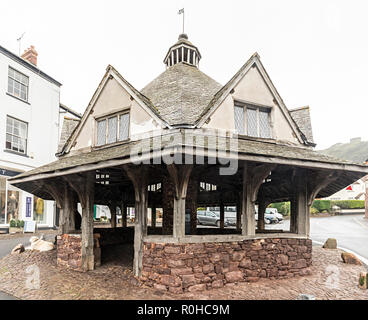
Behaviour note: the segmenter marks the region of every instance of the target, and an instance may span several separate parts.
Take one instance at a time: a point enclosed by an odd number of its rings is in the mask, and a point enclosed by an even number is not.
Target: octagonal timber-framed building
[[[66,124],[58,154],[58,160],[10,179],[12,184],[45,199],[55,200],[61,211],[61,216],[58,240],[58,264],[86,272],[99,266],[102,243],[110,236],[119,236],[134,246],[133,270],[135,275],[150,286],[174,292],[190,291],[222,286],[228,282],[253,281],[261,277],[285,277],[307,274],[311,263],[311,241],[309,237],[310,207],[315,197],[327,197],[368,173],[367,166],[328,157],[313,150],[314,144],[308,107],[288,110],[263,66],[257,53],[253,55],[228,82],[223,86],[199,70],[200,52],[184,35],[180,35],[178,42],[171,47],[165,57],[166,70],[139,92],[112,67],[108,67],[80,122]],[[268,204],[282,201],[291,201],[290,231],[270,230],[265,227],[263,216]],[[220,206],[219,224],[218,228],[198,228],[197,208],[206,206]],[[111,231],[94,230],[93,208],[95,204],[108,205],[112,216]],[[236,228],[224,228],[224,206],[236,206]],[[82,208],[82,231],[75,230],[75,211],[78,202]],[[135,207],[134,228],[127,226],[127,207]],[[123,215],[122,227],[117,228],[115,216],[119,206]],[[162,226],[156,223],[156,207],[163,209]],[[147,223],[148,208],[152,208],[151,225]],[[255,218],[255,205],[259,212],[258,223]]]

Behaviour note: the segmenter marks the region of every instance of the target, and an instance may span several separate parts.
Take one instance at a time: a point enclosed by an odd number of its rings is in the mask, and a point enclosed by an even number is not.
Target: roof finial
[[[182,34],[184,34],[184,8],[183,8],[178,11],[179,16],[181,14],[183,14],[183,20],[182,18],[183,27]]]

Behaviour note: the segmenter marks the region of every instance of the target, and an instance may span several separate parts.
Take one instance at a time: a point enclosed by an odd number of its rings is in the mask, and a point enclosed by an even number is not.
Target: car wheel
[[[265,223],[268,224],[272,223],[271,222],[269,219],[265,219]]]

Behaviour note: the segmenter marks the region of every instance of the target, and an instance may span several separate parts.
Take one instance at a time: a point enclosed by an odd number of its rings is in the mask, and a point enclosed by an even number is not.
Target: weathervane
[[[19,43],[19,57],[21,54],[21,41],[25,33],[25,31],[17,40]]]
[[[182,19],[183,23],[183,29],[182,33],[184,34],[184,8],[183,8],[178,11],[179,16],[181,14],[183,14],[183,21]]]

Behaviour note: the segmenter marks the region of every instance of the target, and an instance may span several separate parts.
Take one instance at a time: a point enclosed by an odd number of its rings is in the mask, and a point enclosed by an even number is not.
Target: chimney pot
[[[27,48],[21,56],[21,57],[36,66],[37,66],[37,58],[38,54],[33,45],[31,45],[28,49]]]

